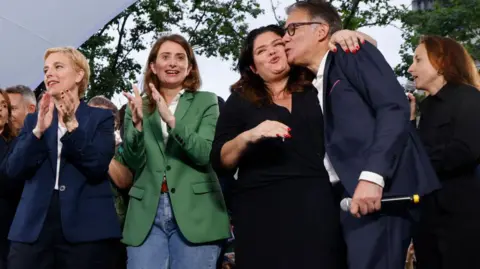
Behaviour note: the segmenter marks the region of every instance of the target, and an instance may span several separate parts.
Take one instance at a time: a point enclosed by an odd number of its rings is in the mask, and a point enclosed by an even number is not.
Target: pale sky
[[[227,100],[230,93],[229,86],[239,79],[239,73],[232,71],[232,62],[222,60],[218,58],[209,58],[197,55],[202,82],[202,86],[201,90],[213,92]],[[358,29],[372,37],[378,41],[378,47],[392,68],[401,61],[399,53],[400,46],[403,42],[400,30],[393,26],[385,27],[370,27]],[[253,29],[262,26],[276,23],[274,16],[271,10],[270,0],[257,0],[265,12],[256,19],[251,20],[250,29]],[[277,15],[283,16],[285,8],[296,1],[292,0],[281,0],[282,3],[277,10]],[[139,63],[145,63],[149,51],[145,51],[135,56]],[[118,105],[123,105],[127,100],[121,95],[116,95],[111,99]],[[412,0],[390,0],[392,4],[399,5],[403,4],[409,6]],[[399,27],[400,23],[394,24]],[[273,0],[275,4],[277,0]]]

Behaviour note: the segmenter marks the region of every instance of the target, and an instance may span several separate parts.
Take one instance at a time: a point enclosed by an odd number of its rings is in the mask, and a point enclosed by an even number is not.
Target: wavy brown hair
[[[462,45],[456,41],[450,38],[438,36],[429,35],[421,37],[420,44],[424,44],[426,49],[429,60],[434,68],[438,71],[439,74],[443,75],[446,81],[453,84],[468,84],[480,89],[480,78],[473,59]]]
[[[19,130],[16,130],[13,126],[11,114],[11,103],[8,95],[6,91],[2,89],[0,89],[0,93],[3,97],[7,103],[8,119],[3,129],[3,133],[1,135],[6,141],[10,141],[15,138],[18,134]]]
[[[179,44],[185,50],[189,64],[191,70],[189,74],[185,79],[182,86],[186,91],[195,92],[199,89],[201,85],[201,80],[198,65],[193,50],[191,46],[185,38],[180,35],[176,34],[171,35],[163,36],[156,41],[151,50],[149,54],[146,66],[145,74],[144,79],[144,86],[143,84],[144,91],[147,95],[149,102],[148,108],[150,113],[154,111],[155,107],[155,103],[153,99],[149,83],[153,83],[159,91],[161,87],[161,83],[156,74],[154,74],[150,67],[150,64],[155,62],[160,48],[165,42],[170,41]]]
[[[267,105],[273,103],[272,96],[266,85],[264,80],[257,74],[251,70],[251,66],[254,66],[253,52],[254,48],[254,42],[259,35],[269,32],[271,32],[281,37],[285,34],[284,29],[276,25],[269,25],[252,30],[247,36],[240,54],[237,66],[241,76],[239,80],[231,86],[231,90],[239,93],[249,101],[259,106]],[[309,69],[297,66],[292,66],[289,73],[289,77],[286,91],[290,93],[303,91],[306,86],[311,85],[314,75]]]

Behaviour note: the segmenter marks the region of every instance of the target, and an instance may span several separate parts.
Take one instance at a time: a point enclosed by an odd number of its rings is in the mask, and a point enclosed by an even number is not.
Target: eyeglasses
[[[284,29],[288,34],[289,36],[293,36],[295,33],[296,28],[301,27],[299,26],[309,25],[320,24],[324,24],[321,22],[303,22],[299,23],[291,23]]]

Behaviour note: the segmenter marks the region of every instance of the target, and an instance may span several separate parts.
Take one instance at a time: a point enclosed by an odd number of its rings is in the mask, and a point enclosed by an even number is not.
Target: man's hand
[[[374,212],[380,210],[381,206],[381,200],[383,192],[383,188],[380,186],[372,182],[360,179],[355,190],[352,200],[352,203],[350,209],[350,213],[359,219],[362,215],[366,215]]]

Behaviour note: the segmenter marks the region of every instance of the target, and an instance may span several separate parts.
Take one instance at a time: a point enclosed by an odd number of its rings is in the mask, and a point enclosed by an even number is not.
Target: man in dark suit
[[[324,113],[326,153],[324,162],[334,188],[340,190],[342,198],[346,196],[352,197],[350,214],[342,213],[342,229],[347,248],[349,268],[360,269],[399,269],[404,267],[406,255],[411,236],[411,215],[407,207],[380,211],[382,196],[425,194],[438,188],[439,184],[434,171],[409,120],[409,105],[406,97],[391,68],[378,50],[368,42],[361,46],[357,45],[351,53],[338,48],[334,53],[329,53],[328,41],[331,35],[343,27],[337,11],[327,2],[300,1],[288,8],[287,31],[284,37],[286,52],[290,63],[307,67],[317,75],[313,84],[318,91],[319,103]]]

